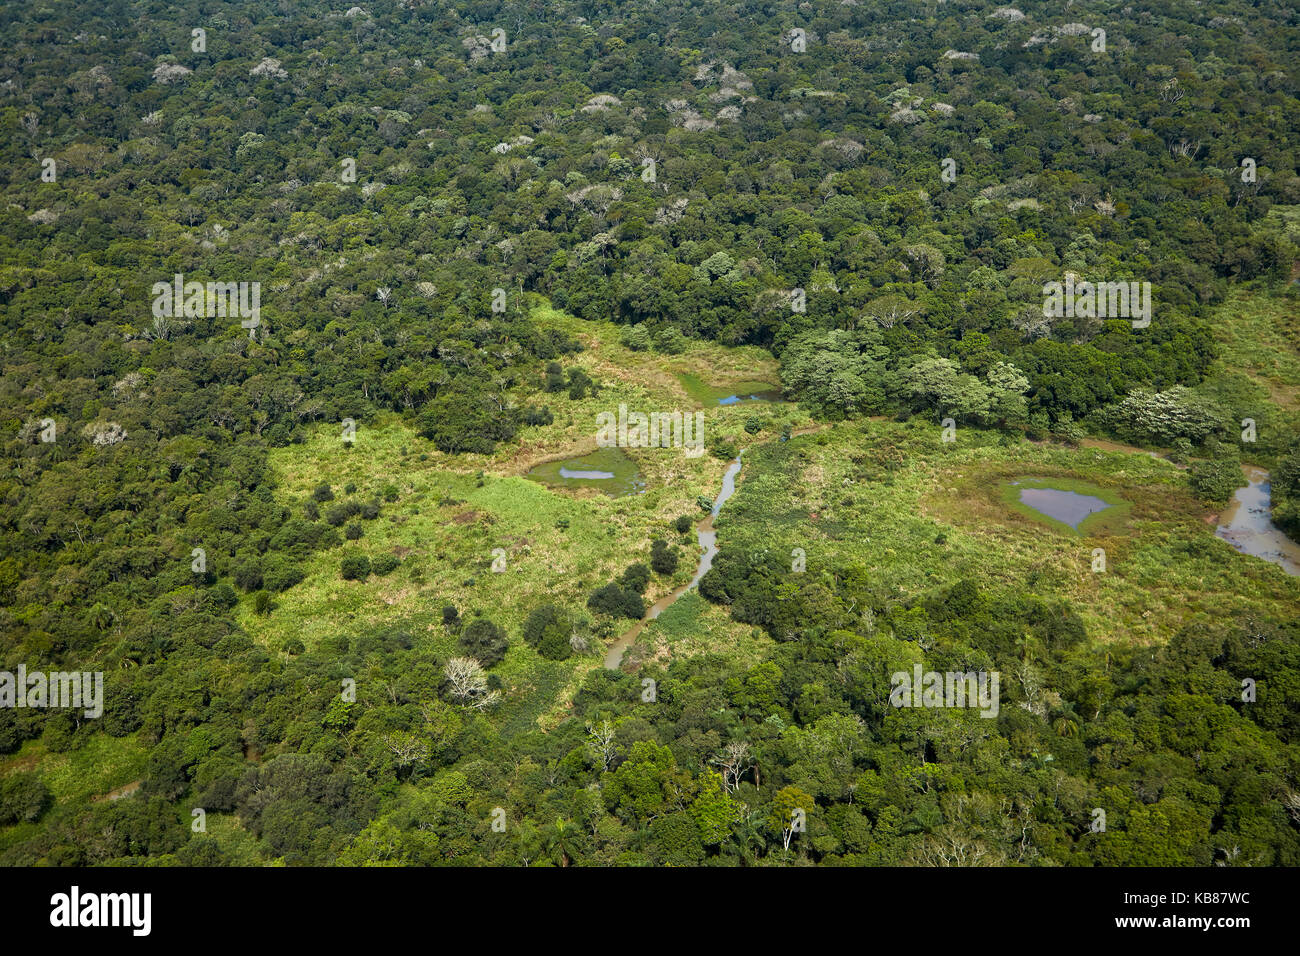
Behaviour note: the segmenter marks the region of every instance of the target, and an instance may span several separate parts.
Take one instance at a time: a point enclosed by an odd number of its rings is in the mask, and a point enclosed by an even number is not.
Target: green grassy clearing
[[[1193,390],[1225,408],[1234,418],[1234,426],[1246,418],[1255,421],[1256,442],[1241,444],[1244,459],[1270,468],[1278,457],[1289,454],[1291,437],[1300,431],[1300,299],[1294,296],[1269,296],[1238,288],[1216,312],[1212,322],[1221,353],[1205,379]]]
[[[553,309],[536,309],[535,319],[581,338],[587,351],[565,358],[565,365],[579,365],[605,386],[599,395],[572,401],[566,393],[520,395],[516,401],[546,402],[556,415],[552,425],[526,429],[491,455],[444,456],[395,413],[358,427],[354,447],[343,445],[334,426],[322,426],[305,443],[275,450],[272,459],[284,505],[298,511],[319,483],[330,483],[338,500],[374,500],[389,483],[398,487],[398,501],[384,503],[379,518],[362,522],[364,537],[311,556],[303,565],[305,580],[276,597],[272,614],[259,617],[246,597],[236,612],[241,626],[269,651],[281,652],[296,639],[311,651],[332,635],[354,636],[383,627],[403,627],[424,647],[442,656],[454,653],[457,639],[441,625],[441,607],[453,603],[466,618],[482,612],[506,629],[512,644],[505,660],[495,668],[507,691],[500,718],[508,724],[558,720],[586,672],[600,665],[605,645],[633,622],[613,621],[611,637],[565,662],[546,661],[523,643],[519,632],[529,611],[547,601],[584,613],[587,596],[636,561],[647,562],[653,538],[662,537],[678,546],[680,568],[670,579],[655,575],[646,594],[647,605],[690,578],[699,552],[692,534],[679,537],[670,525],[680,514],[700,519],[697,496],[715,496],[727,462],[707,454],[691,459],[679,449],[625,449],[647,486],[643,494],[614,498],[592,488],[558,490],[523,477],[535,463],[595,450],[596,414],[617,409],[620,402],[640,411],[685,410],[675,365],[697,362],[749,381],[774,374],[775,362],[760,350],[697,344],[687,356],[658,356],[632,352],[617,344],[617,325],[584,322]],[[809,418],[790,405],[778,414],[749,405],[705,409],[705,447],[721,441],[745,446],[775,438],[783,424],[802,426]],[[403,563],[390,574],[361,581],[343,581],[339,568],[344,554],[398,555]],[[755,437],[742,430],[746,418],[758,413],[768,426]],[[505,552],[505,571],[492,572],[494,553]],[[353,496],[342,494],[349,482],[357,486]]]
[[[1271,564],[1239,554],[1214,536],[1214,517],[1187,491],[1185,475],[1170,463],[1145,456],[1028,443],[967,429],[955,444],[942,444],[936,426],[915,421],[839,425],[820,433],[758,448],[746,457],[749,474],[716,523],[724,546],[777,552],[784,557],[797,547],[806,550],[808,574],[856,563],[901,599],[967,577],[981,584],[1060,594],[1072,600],[1096,641],[1162,642],[1181,626],[1212,617],[1264,608],[1285,617],[1300,602],[1300,582]],[[1083,537],[1064,525],[1057,529],[1007,506],[1002,493],[1008,482],[1027,475],[1074,480],[1130,503],[1124,520]],[[1107,571],[1092,572],[1094,548],[1106,550]]]
[[[26,741],[18,751],[0,759],[0,777],[17,771],[36,770],[56,801],[62,803],[101,797],[140,778],[144,772],[148,758],[148,750],[136,736],[114,737],[101,733],[85,738],[85,744],[74,750],[58,753],[50,752],[40,739]]]

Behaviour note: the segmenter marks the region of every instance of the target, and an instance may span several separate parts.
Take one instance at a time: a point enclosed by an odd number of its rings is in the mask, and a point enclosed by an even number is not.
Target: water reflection
[[[1239,551],[1278,564],[1287,574],[1300,576],[1300,545],[1286,536],[1271,520],[1271,490],[1268,471],[1247,466],[1243,469],[1249,484],[1237,490],[1234,497],[1220,517],[1221,523],[1216,530],[1216,535],[1226,541]]]
[[[571,488],[593,487],[613,497],[639,493],[645,490],[645,484],[637,470],[636,465],[621,448],[610,447],[598,449],[591,453],[563,460],[546,462],[537,465],[526,473],[526,477],[553,487]]]

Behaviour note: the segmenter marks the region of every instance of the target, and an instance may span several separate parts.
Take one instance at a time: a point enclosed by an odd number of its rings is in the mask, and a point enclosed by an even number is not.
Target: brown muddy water
[[[610,647],[605,658],[605,668],[613,670],[619,670],[625,652],[635,641],[644,628],[687,591],[697,586],[699,581],[710,568],[717,551],[717,539],[714,522],[722,506],[735,492],[735,479],[741,468],[741,458],[737,458],[731,462],[723,476],[721,488],[712,506],[709,516],[697,525],[697,541],[703,552],[691,581],[658,600],[636,624]]]
[[[1300,576],[1300,545],[1286,536],[1271,520],[1271,491],[1268,471],[1243,465],[1243,471],[1249,483],[1235,492],[1234,498],[1220,516],[1216,534],[1239,551],[1277,564],[1289,575]]]

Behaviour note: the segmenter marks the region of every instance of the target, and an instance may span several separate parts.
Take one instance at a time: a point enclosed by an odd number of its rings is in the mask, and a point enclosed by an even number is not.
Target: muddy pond
[[[1077,532],[1082,532],[1093,517],[1106,513],[1106,519],[1119,515],[1127,503],[1101,490],[1077,481],[1042,478],[1028,478],[1010,482],[1005,494],[1007,501],[1020,506],[1017,510],[1060,523]]]
[[[699,377],[689,373],[678,373],[678,379],[689,396],[702,405],[715,405],[726,406],[749,402],[779,402],[783,401],[780,387],[770,382],[742,382],[727,386],[719,386],[707,384]]]
[[[1098,497],[1048,487],[1022,488],[1019,493],[1019,500],[1029,507],[1077,530],[1080,524],[1091,515],[1112,506]]]
[[[1271,520],[1271,491],[1268,471],[1248,466],[1243,468],[1248,485],[1237,490],[1233,499],[1221,515],[1215,534],[1241,552],[1279,565],[1287,574],[1300,576],[1300,545],[1286,536]]]
[[[544,462],[535,466],[526,473],[527,478],[558,488],[594,488],[614,497],[642,493],[645,489],[645,483],[631,458],[619,447],[598,448],[590,453],[566,459]]]

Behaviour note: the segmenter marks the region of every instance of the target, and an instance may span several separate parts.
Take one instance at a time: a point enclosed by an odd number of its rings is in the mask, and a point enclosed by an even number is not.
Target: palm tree
[[[89,610],[89,623],[97,630],[106,630],[111,623],[113,618],[111,610],[102,603],[97,603]]]
[[[545,843],[547,852],[554,859],[558,854],[560,867],[565,867],[569,865],[578,836],[578,831],[576,827],[559,817],[554,825],[545,832]]]
[[[1061,716],[1054,723],[1054,729],[1058,736],[1065,737],[1074,737],[1078,735],[1079,729],[1079,725],[1076,719],[1072,716]]]

